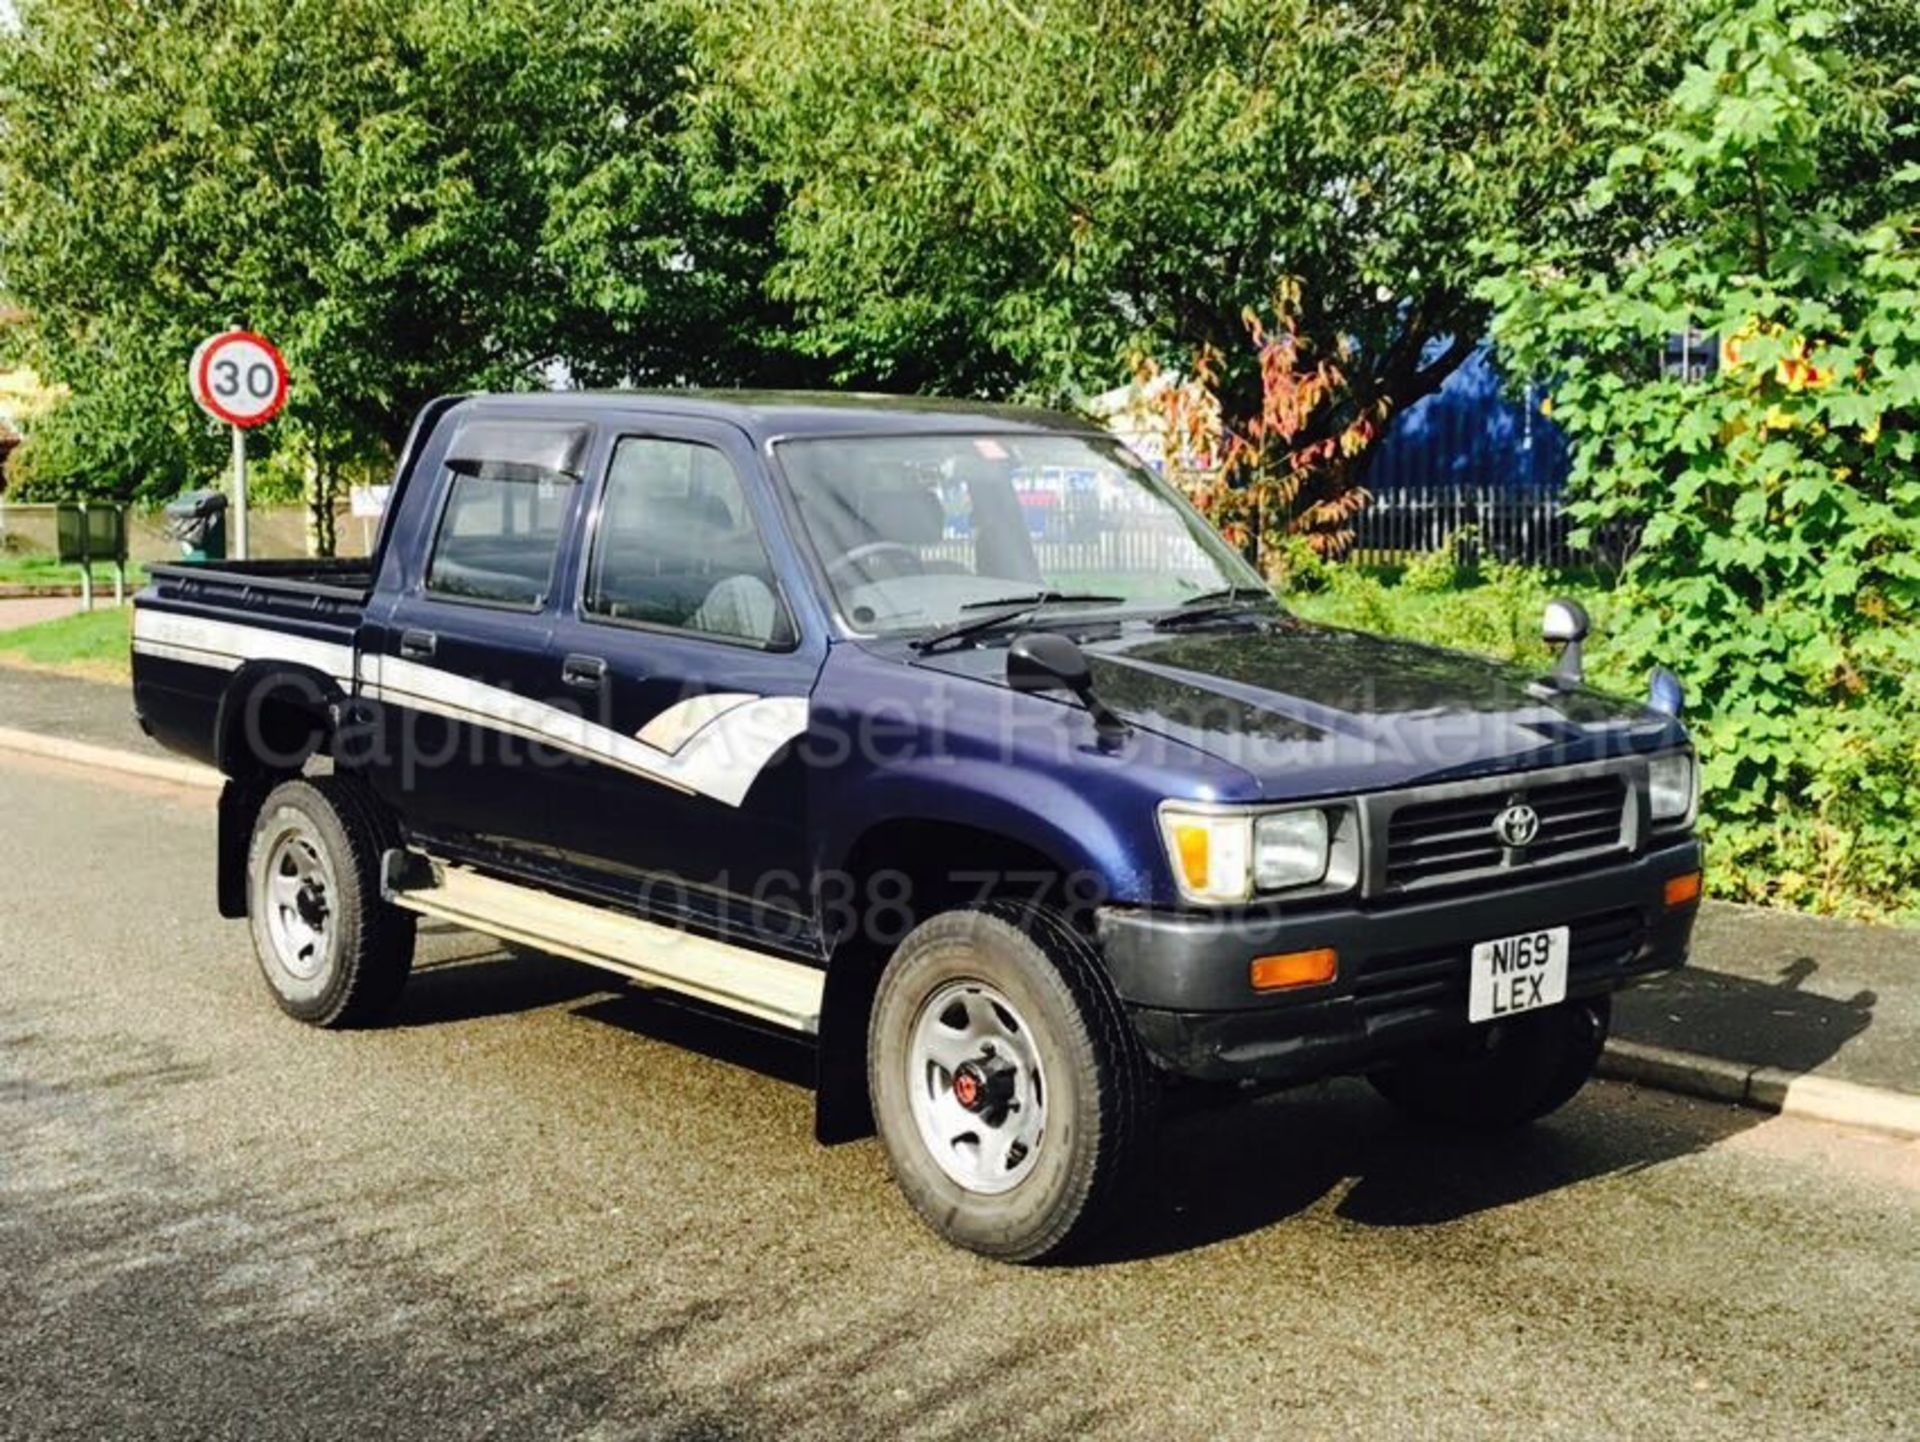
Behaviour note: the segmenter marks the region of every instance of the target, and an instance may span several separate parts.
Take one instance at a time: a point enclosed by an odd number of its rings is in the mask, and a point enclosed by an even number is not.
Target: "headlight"
[[[1327,812],[1319,808],[1267,813],[1199,810],[1170,805],[1161,807],[1160,821],[1171,864],[1182,893],[1188,900],[1218,904],[1247,901],[1257,892],[1273,891],[1319,883],[1327,877],[1334,842]]]
[[[1697,770],[1692,755],[1684,751],[1651,758],[1648,769],[1651,819],[1656,823],[1680,821],[1691,817],[1697,800],[1696,785]]]
[[[1255,820],[1253,836],[1253,874],[1255,889],[1268,890],[1317,882],[1327,873],[1329,847],[1329,831],[1326,814],[1318,809],[1264,815]]]

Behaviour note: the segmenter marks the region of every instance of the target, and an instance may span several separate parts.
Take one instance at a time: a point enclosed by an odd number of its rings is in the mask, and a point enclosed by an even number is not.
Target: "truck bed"
[[[162,594],[184,600],[205,600],[217,604],[245,604],[250,597],[280,596],[323,597],[363,605],[374,580],[373,560],[367,558],[298,558],[236,561],[181,562],[149,565],[148,570]]]
[[[166,564],[149,567],[150,586],[135,598],[136,612],[160,612],[260,627],[303,637],[352,645],[374,583],[373,563],[363,559],[276,559]]]
[[[220,765],[220,728],[232,687],[263,663],[294,665],[322,686],[344,690],[351,687],[357,635],[373,583],[373,567],[365,560],[298,559],[165,564],[149,567],[150,584],[135,597],[132,672],[136,715],[150,736],[172,750],[213,765]]]

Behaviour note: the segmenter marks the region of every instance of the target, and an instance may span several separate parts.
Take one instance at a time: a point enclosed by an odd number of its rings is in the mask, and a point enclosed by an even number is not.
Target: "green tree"
[[[1551,376],[1552,410],[1574,443],[1576,511],[1586,526],[1645,527],[1611,612],[1622,621],[1607,642],[1616,682],[1637,687],[1656,660],[1678,668],[1697,697],[1715,864],[1732,893],[1830,908],[1860,896],[1895,908],[1920,906],[1920,868],[1909,836],[1920,795],[1920,283],[1920,156],[1912,82],[1920,52],[1888,55],[1848,27],[1890,18],[1870,5],[1841,17],[1807,0],[1725,0],[1707,26],[1661,125],[1645,142],[1621,146],[1589,197],[1594,210],[1643,216],[1650,240],[1599,266],[1559,253],[1505,252],[1506,272],[1485,290],[1498,309],[1494,336],[1519,373]],[[1659,360],[1669,336],[1691,329],[1720,337],[1720,367],[1704,381],[1663,374]],[[1913,46],[1911,21],[1872,32]]]
[[[224,441],[190,406],[183,363],[202,335],[241,321],[280,341],[295,379],[289,411],[256,445],[291,452],[324,504],[339,474],[390,456],[422,400],[451,390],[529,386],[558,375],[595,383],[785,380],[809,371],[784,343],[784,312],[764,300],[761,277],[771,258],[772,197],[763,187],[733,185],[723,128],[689,136],[682,109],[692,62],[687,22],[678,5],[459,0],[26,0],[0,58],[0,287],[26,313],[27,357],[74,397],[31,436],[18,469],[42,490],[158,498],[218,469]]]
[[[1332,437],[1366,414],[1374,426],[1438,386],[1478,339],[1488,311],[1475,289],[1486,270],[1479,243],[1559,236],[1601,252],[1621,244],[1632,218],[1588,213],[1578,203],[1619,129],[1647,113],[1676,76],[1685,31],[1670,0],[1205,0],[1167,6],[1095,0],[799,0],[779,7],[722,2],[709,22],[708,48],[718,56],[704,107],[750,137],[768,175],[789,193],[777,285],[797,306],[808,346],[850,372],[875,373],[902,387],[1066,397],[1111,386],[1135,345],[1178,368],[1206,350],[1227,359],[1222,381],[1230,426],[1261,413],[1259,362],[1245,344],[1242,313],[1268,310],[1283,279],[1299,284],[1298,328],[1327,354],[1348,343],[1346,403],[1315,420]]]

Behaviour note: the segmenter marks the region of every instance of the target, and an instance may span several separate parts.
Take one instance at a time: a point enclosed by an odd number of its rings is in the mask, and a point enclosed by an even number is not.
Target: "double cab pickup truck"
[[[1544,672],[1301,620],[1177,492],[1109,435],[1072,416],[983,405],[819,394],[661,394],[454,396],[426,406],[401,457],[376,546],[366,561],[239,561],[155,566],[133,618],[135,708],[152,737],[223,772],[215,866],[220,914],[248,922],[264,981],[284,1011],[319,1028],[374,1024],[400,1000],[422,915],[607,969],[670,999],[814,1038],[820,1140],[878,1135],[902,1192],[933,1230],[978,1253],[1029,1261],[1084,1243],[1122,1199],[1161,1104],[1355,1073],[1412,1116],[1464,1129],[1516,1128],[1563,1105],[1595,1069],[1616,988],[1684,961],[1700,892],[1696,769],[1671,676],[1659,671],[1645,703],[1601,696],[1581,682],[1579,607],[1551,603],[1544,628],[1561,653]]]

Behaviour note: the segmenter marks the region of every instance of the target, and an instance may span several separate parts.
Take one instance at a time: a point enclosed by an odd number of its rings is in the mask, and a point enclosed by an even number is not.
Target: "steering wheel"
[[[918,553],[910,545],[888,540],[880,540],[858,545],[827,564],[826,569],[829,580],[836,579],[843,573],[880,554],[898,554],[911,563],[911,569],[901,568],[900,574],[924,574],[925,568]]]

